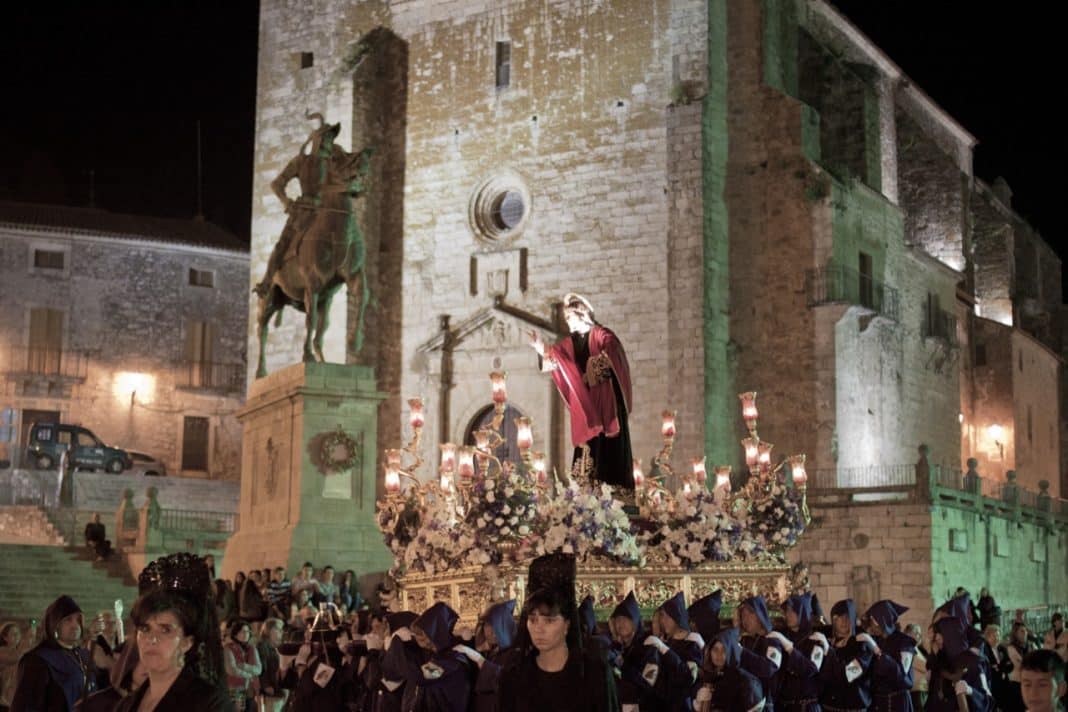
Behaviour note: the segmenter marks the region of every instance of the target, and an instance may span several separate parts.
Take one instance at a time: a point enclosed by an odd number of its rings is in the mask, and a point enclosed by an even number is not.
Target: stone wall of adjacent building
[[[58,411],[63,422],[86,426],[106,443],[144,452],[163,460],[171,474],[181,472],[183,425],[186,416],[208,418],[208,467],[188,474],[216,478],[239,477],[240,428],[233,416],[244,392],[245,326],[244,293],[248,270],[247,254],[165,243],[5,229],[0,257],[0,301],[6,306],[0,314],[0,349],[5,360],[0,405],[20,410]],[[62,334],[64,358],[83,364],[76,379],[63,380],[22,374],[29,339],[30,309],[47,308],[63,312]],[[210,371],[208,388],[189,373],[198,368],[188,352],[188,333],[197,322],[208,323],[212,362],[219,364]],[[64,251],[67,268],[54,271],[30,268],[33,248]],[[191,286],[189,269],[211,272],[214,287]]]
[[[1060,401],[1058,388],[1062,365],[1061,359],[1038,340],[1021,331],[1014,331],[1012,337],[1013,367],[1013,411],[1016,437],[1015,467],[1020,485],[1033,491],[1039,491],[1039,483],[1043,480],[1050,483],[1050,492],[1054,497],[1061,496],[1060,469]]]
[[[808,568],[812,590],[818,595],[826,616],[834,602],[847,598],[854,598],[860,613],[877,600],[891,599],[910,608],[905,621],[926,624],[936,604],[932,591],[932,553],[931,548],[932,516],[930,505],[919,501],[905,501],[826,506],[812,506],[813,521],[798,545],[789,552],[790,563],[804,563]]]

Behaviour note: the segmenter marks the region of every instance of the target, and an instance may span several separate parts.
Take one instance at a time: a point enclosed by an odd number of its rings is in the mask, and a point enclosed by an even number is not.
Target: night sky
[[[135,2],[59,2],[9,5],[1,33],[5,92],[0,135],[0,198],[88,206],[92,187],[96,206],[116,211],[180,217],[196,213],[196,124],[201,121],[203,141],[203,211],[207,218],[248,239],[255,103],[258,2],[254,0],[139,0]],[[835,0],[837,6],[924,90],[980,141],[975,154],[976,173],[987,182],[1004,175],[1015,192],[1014,205],[1062,255],[1059,175],[1068,162],[1068,150],[1054,101],[1065,93],[1060,82],[1062,35],[1053,4],[1023,3],[1019,7],[912,0]]]

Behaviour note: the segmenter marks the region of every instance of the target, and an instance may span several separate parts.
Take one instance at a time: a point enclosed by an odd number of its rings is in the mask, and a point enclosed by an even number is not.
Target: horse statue
[[[303,351],[303,362],[324,361],[322,348],[330,303],[341,286],[346,286],[351,294],[359,295],[358,319],[352,347],[357,353],[362,348],[365,311],[371,296],[366,274],[366,248],[353,211],[353,201],[366,191],[372,150],[370,146],[357,153],[349,153],[334,144],[341,124],[326,125],[321,114],[313,114],[321,123],[270,186],[284,205],[288,216],[286,224],[268,262],[265,278],[253,289],[259,295],[258,330],[260,349],[256,378],[267,376],[265,352],[270,320],[277,314],[276,327],[284,307],[289,306],[305,313],[306,329]],[[299,181],[302,195],[293,201],[285,194],[285,186],[294,179]]]

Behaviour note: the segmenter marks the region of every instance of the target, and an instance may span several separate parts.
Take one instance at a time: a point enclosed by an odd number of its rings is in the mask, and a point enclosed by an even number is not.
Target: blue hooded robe
[[[683,678],[683,683],[689,686],[689,695],[676,703],[675,708],[681,710],[692,710],[692,701],[701,685],[700,676],[704,647],[704,641],[700,634],[691,631],[688,611],[683,593],[679,592],[660,606],[660,610],[674,621],[682,631],[687,631],[683,637],[673,637],[664,641],[679,657],[689,670],[689,678]]]
[[[744,599],[740,605],[750,607],[764,628],[765,634],[744,634],[740,640],[742,647],[740,664],[743,669],[756,676],[760,681],[766,697],[765,711],[769,712],[773,709],[774,699],[778,693],[780,669],[784,658],[784,651],[781,644],[777,640],[766,636],[773,630],[766,604],[762,595]]]
[[[712,688],[711,709],[715,712],[749,712],[760,707],[765,701],[765,695],[759,679],[741,667],[741,652],[739,631],[736,627],[719,630],[713,639],[708,642],[705,650],[701,680],[702,684]],[[712,648],[717,644],[721,645],[724,649],[726,659],[723,668],[716,668],[711,661]]]
[[[497,691],[500,675],[503,669],[514,662],[517,656],[512,648],[516,633],[516,622],[514,616],[516,600],[510,600],[492,605],[486,612],[480,625],[491,625],[496,639],[496,648],[485,652],[485,660],[478,672],[475,687],[474,708],[475,712],[492,712],[495,708]]]
[[[640,710],[671,710],[689,688],[679,691],[679,683],[688,682],[690,674],[686,665],[672,649],[661,655],[657,646],[644,644],[651,634],[642,628],[640,608],[632,591],[612,612],[611,619],[626,618],[633,624],[635,633],[629,644],[624,647],[618,642],[614,644],[613,662],[617,667],[619,699],[622,704],[637,704]]]
[[[420,712],[467,712],[478,667],[463,653],[453,649],[457,642],[452,630],[460,616],[446,604],[439,601],[429,608],[412,623],[412,628],[421,630],[431,641],[434,651],[425,651],[424,659],[414,679],[419,692],[414,709]]]
[[[822,688],[820,702],[823,709],[868,710],[871,704],[871,682],[870,669],[874,650],[868,643],[856,640],[856,606],[851,598],[836,603],[831,609],[832,623],[835,616],[846,616],[850,624],[850,633],[848,637],[834,640],[820,669]]]
[[[871,673],[872,710],[876,712],[913,712],[911,693],[914,682],[912,664],[916,651],[915,640],[897,629],[898,617],[909,609],[886,599],[872,605],[864,615],[879,626],[880,632],[877,640],[880,653],[872,660]]]
[[[790,653],[785,653],[779,676],[780,685],[775,705],[782,712],[820,712],[819,698],[821,689],[819,672],[827,651],[818,636],[813,637],[812,598],[810,593],[790,596],[783,606],[788,608],[798,616],[798,626],[796,630],[787,630],[784,634],[795,645]]]
[[[994,709],[994,704],[985,670],[985,660],[968,647],[965,625],[956,617],[946,617],[934,623],[936,631],[942,638],[942,646],[938,653],[928,658],[928,669],[930,676],[928,697],[925,708],[929,712],[956,712],[958,708],[955,689],[955,681],[962,678],[972,689],[967,698],[969,712],[988,712]]]

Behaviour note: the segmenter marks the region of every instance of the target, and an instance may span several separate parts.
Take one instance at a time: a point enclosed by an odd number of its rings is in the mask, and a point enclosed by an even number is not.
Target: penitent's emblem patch
[[[817,669],[820,670],[824,659],[824,653],[823,648],[817,645],[811,652],[810,659]]]
[[[910,671],[914,657],[914,653],[909,651],[902,651],[900,655],[903,670],[906,674]]]
[[[642,673],[643,679],[651,686],[655,685],[658,678],[659,670],[659,665],[653,663],[649,663],[644,666]]]
[[[424,678],[428,680],[435,680],[442,677],[444,673],[444,669],[432,662],[429,662],[422,665],[421,668]]]
[[[778,647],[773,646],[769,646],[766,652],[766,656],[777,668],[781,666],[782,658],[782,654]]]
[[[847,682],[851,683],[861,676],[863,673],[863,668],[855,657],[845,668],[845,674]]]

